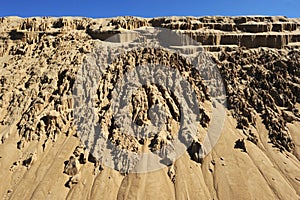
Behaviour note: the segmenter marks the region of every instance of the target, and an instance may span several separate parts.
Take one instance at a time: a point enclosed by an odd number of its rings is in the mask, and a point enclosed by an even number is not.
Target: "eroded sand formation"
[[[281,17],[176,17],[148,19],[131,17],[121,17],[109,19],[69,18],[33,18],[25,19],[14,17],[0,18],[1,27],[0,56],[0,166],[1,196],[5,199],[58,199],[62,198],[77,199],[142,199],[146,198],[179,199],[299,199],[300,189],[300,121],[299,105],[300,99],[300,20]],[[171,165],[160,170],[145,174],[124,174],[103,165],[87,151],[81,143],[73,123],[72,91],[78,70],[81,66],[86,55],[93,51],[93,47],[113,35],[140,27],[155,27],[168,28],[188,35],[200,43],[219,68],[226,86],[228,106],[227,115],[220,139],[214,149],[202,161],[197,154],[200,148],[201,134],[193,143],[187,152]],[[127,67],[133,67],[147,60],[150,56],[152,61],[162,59],[167,64],[175,66],[185,76],[189,79],[196,91],[203,117],[199,121],[202,130],[206,130],[210,120],[209,112],[210,98],[206,87],[198,76],[193,77],[185,60],[172,54],[151,49],[147,49],[141,52],[132,52],[111,67],[111,71],[118,72],[109,74],[99,83],[99,118],[108,126],[111,141],[116,145],[138,152],[146,145],[151,152],[159,149],[175,136],[179,121],[178,103],[173,95],[166,90],[155,85],[146,86],[140,89],[132,102],[132,112],[134,121],[138,124],[147,124],[149,120],[146,111],[155,102],[165,108],[168,120],[166,132],[151,136],[147,145],[139,138],[131,137],[117,130],[104,113],[110,102],[108,93]],[[124,38],[120,37],[120,41],[128,39],[125,34]]]

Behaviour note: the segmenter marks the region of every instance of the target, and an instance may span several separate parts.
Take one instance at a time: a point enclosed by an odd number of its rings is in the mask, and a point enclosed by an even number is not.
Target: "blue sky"
[[[250,1],[246,0],[175,0],[171,1],[161,0],[107,0],[103,1],[97,0],[1,0],[0,5],[0,16],[19,16],[23,17],[38,16],[75,16],[96,17],[131,16],[153,17],[158,16],[170,16],[174,15],[179,16],[196,16],[219,15],[229,16],[244,15],[283,15],[289,17],[300,17],[300,0],[254,0]]]

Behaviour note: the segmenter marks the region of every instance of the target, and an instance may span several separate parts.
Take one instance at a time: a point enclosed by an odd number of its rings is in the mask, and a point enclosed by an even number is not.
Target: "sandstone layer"
[[[291,19],[284,17],[272,17],[254,16],[252,17],[173,17],[151,18],[123,17],[99,19],[65,17],[61,18],[31,18],[5,17],[0,19],[0,151],[0,196],[6,199],[164,199],[300,199],[300,193],[300,61],[300,19]],[[153,27],[166,28],[189,36],[199,43],[220,70],[226,89],[228,106],[226,120],[217,144],[214,148],[204,159],[200,159],[201,137],[200,133],[184,154],[165,168],[149,173],[140,174],[128,173],[121,173],[104,165],[85,149],[85,145],[81,143],[73,123],[74,118],[72,97],[74,84],[78,71],[82,66],[85,58],[99,43],[119,33],[126,33],[117,37],[120,42],[128,40],[127,33],[141,27]],[[152,49],[144,49],[130,54],[115,61],[99,84],[97,101],[100,123],[107,125],[109,137],[113,144],[133,152],[143,151],[145,146],[152,152],[160,149],[174,137],[180,125],[179,105],[175,97],[167,89],[154,85],[148,85],[140,89],[132,99],[132,114],[134,122],[141,125],[149,123],[148,109],[155,104],[161,105],[166,111],[167,120],[166,132],[150,136],[147,141],[127,135],[116,127],[107,114],[107,109],[111,104],[110,92],[125,71],[145,62],[151,57],[153,62],[163,63],[175,67],[190,82],[196,92],[202,114],[198,125],[201,131],[205,131],[211,120],[209,108],[212,104],[207,87],[199,75],[192,72],[190,64],[177,55]],[[186,51],[197,51],[190,48],[187,40]]]

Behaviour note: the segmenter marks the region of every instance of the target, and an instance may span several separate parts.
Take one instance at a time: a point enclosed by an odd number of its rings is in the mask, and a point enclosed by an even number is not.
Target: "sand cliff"
[[[299,199],[300,195],[300,111],[300,19],[291,19],[284,17],[172,17],[152,18],[122,17],[103,19],[77,18],[68,17],[60,18],[26,18],[10,17],[0,18],[0,140],[0,180],[1,184],[0,195],[6,199],[154,199]],[[202,47],[217,65],[223,78],[226,89],[228,106],[226,120],[217,144],[211,152],[202,160],[198,159],[196,142],[178,159],[172,164],[160,170],[144,174],[120,173],[99,163],[85,148],[80,142],[73,123],[72,91],[78,70],[82,66],[85,56],[92,51],[95,46],[112,36],[142,27],[154,27],[167,28],[190,36]],[[151,57],[159,63],[161,57],[169,65],[173,65],[187,76],[196,91],[202,113],[199,125],[204,131],[211,121],[207,105],[211,104],[207,89],[199,77],[193,77],[187,63],[181,58],[166,52],[154,51],[150,49],[146,51],[134,52],[111,67],[115,75],[106,77],[99,85],[99,115],[105,119],[104,111],[111,102],[106,92],[122,75],[122,70],[135,66]],[[151,137],[150,150],[158,148],[171,137],[179,123],[178,102],[167,91],[156,86],[143,87],[134,101],[132,110],[136,123],[147,123],[145,112],[152,101],[166,106],[170,129],[170,134]],[[108,123],[111,141],[115,144],[133,151],[139,151],[143,145],[143,141],[128,137],[114,128],[113,124]],[[118,41],[128,40],[126,35]]]

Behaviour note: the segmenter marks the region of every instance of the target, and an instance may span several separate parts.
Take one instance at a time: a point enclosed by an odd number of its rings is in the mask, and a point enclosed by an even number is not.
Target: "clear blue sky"
[[[131,16],[153,17],[158,16],[170,16],[174,15],[179,16],[196,16],[219,15],[231,16],[242,15],[284,15],[288,17],[300,17],[300,0],[216,0],[174,0],[172,1],[162,0],[103,0],[105,1],[98,0],[1,0],[0,5],[0,16],[19,16],[23,17],[38,16],[75,16],[96,17]]]

